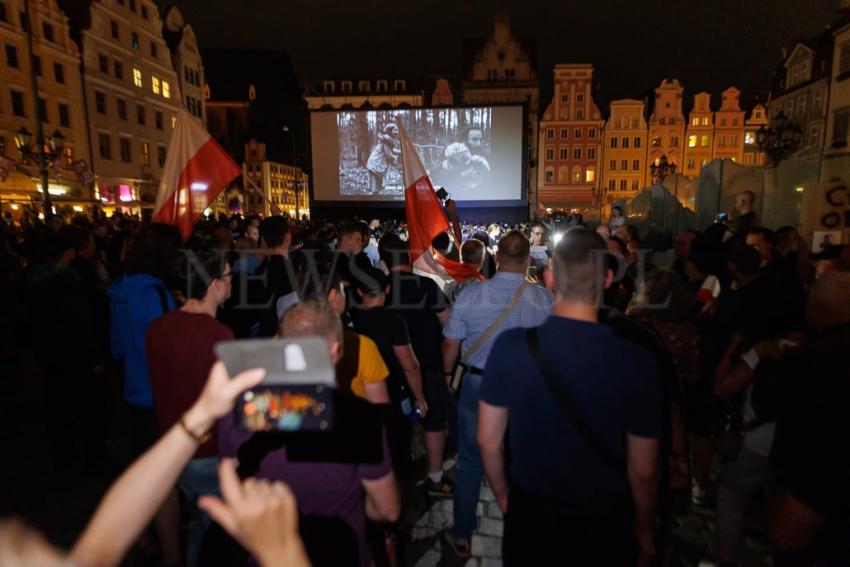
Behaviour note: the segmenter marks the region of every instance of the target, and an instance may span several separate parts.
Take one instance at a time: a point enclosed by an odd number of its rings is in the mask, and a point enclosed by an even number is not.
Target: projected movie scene
[[[522,195],[522,107],[473,107],[466,108],[378,110],[374,111],[348,111],[314,114],[312,118],[314,167],[316,174],[316,200],[403,200],[405,190],[400,146],[400,132],[396,120],[400,120],[427,170],[435,187],[444,186],[456,201],[519,200]]]

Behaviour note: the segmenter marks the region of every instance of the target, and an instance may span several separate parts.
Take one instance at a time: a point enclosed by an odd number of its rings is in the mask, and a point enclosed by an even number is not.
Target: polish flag
[[[445,279],[453,279],[459,283],[471,279],[484,279],[478,271],[462,263],[447,258],[432,247],[431,243],[436,236],[452,229],[415,146],[411,142],[401,121],[397,119],[400,135],[400,145],[403,167],[405,190],[405,206],[409,237],[408,244],[414,267],[425,273],[433,274]]]
[[[156,199],[153,221],[179,226],[185,241],[191,234],[195,223],[228,183],[241,174],[241,169],[210,135],[186,110],[181,108],[179,112],[168,149],[162,177]]]

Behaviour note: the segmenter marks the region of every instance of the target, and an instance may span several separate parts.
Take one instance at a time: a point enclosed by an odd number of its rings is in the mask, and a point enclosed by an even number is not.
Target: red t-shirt
[[[213,348],[217,342],[234,339],[232,331],[207,314],[190,313],[176,309],[154,320],[148,328],[145,344],[155,411],[160,429],[163,433],[173,426],[198,398],[206,382],[210,370],[216,359]],[[194,458],[212,457],[218,454],[218,446],[214,427],[213,437],[199,448]]]

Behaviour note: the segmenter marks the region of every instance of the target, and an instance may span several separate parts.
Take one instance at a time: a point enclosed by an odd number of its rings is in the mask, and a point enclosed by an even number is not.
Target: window
[[[110,23],[111,35],[114,39],[118,39],[120,38],[119,33],[119,28],[117,22],[114,20],[110,20]]]
[[[377,83],[377,88],[379,92],[386,92],[388,89],[388,84],[386,80],[379,80]]]
[[[105,133],[98,133],[98,140],[99,154],[101,158],[107,160],[111,160],[111,142],[109,134]]]
[[[635,160],[632,161],[632,170],[635,171],[639,171],[640,169],[640,160],[635,159]]]
[[[660,147],[661,145],[661,138],[658,136],[654,137],[653,137],[651,141],[653,147]]]
[[[127,120],[127,111],[126,100],[119,98],[116,99],[116,104],[118,117],[122,120]]]
[[[568,103],[569,101],[569,94],[564,92],[561,92],[559,98],[561,103]]]
[[[160,80],[157,76],[153,76],[151,77],[152,83],[152,91],[155,95],[159,95],[161,92],[161,85]]]
[[[136,50],[138,50],[140,46],[139,36],[137,32],[132,32],[131,35],[131,47]]]
[[[720,125],[721,127],[725,127],[726,125],[726,120],[725,118],[721,118],[720,121]]]
[[[610,140],[610,147],[613,148],[617,148],[618,146],[618,138],[615,137],[611,137]]]
[[[573,172],[572,179],[573,183],[581,183],[582,175],[582,168],[577,166],[573,168]]]
[[[590,160],[595,160],[596,158],[596,148],[588,148],[586,149],[587,159]]]
[[[634,191],[638,191],[639,189],[639,182],[637,179],[633,179],[631,183],[631,190]]]
[[[678,136],[674,136],[672,137],[671,138],[671,147],[678,147],[679,145],[679,141]]]
[[[334,93],[335,89],[335,85],[334,85],[333,81],[325,81],[323,84],[323,89],[325,93]]]
[[[702,125],[704,126],[708,126],[709,124],[709,118],[707,117],[703,117],[702,120]]]
[[[692,123],[691,121],[692,126],[698,126],[699,124],[699,119],[698,117],[694,117],[693,119],[692,117]]]
[[[106,55],[100,54],[99,56],[98,54],[99,70],[102,73],[107,74],[109,70],[108,59]]]
[[[622,140],[622,148],[629,148],[629,141],[630,141],[628,137],[623,137]]]
[[[129,163],[131,160],[130,138],[121,137],[119,140],[120,158],[122,162]]]
[[[61,84],[65,84],[64,68],[61,63],[54,63],[54,78],[57,83]]]
[[[561,128],[560,133],[560,137],[566,139],[564,138],[568,138],[568,129],[566,128]]]
[[[134,67],[133,72],[134,81],[134,85],[137,87],[143,87],[142,73],[140,69]]]
[[[554,139],[555,137],[555,132],[554,128],[548,128],[547,131],[546,135],[547,139]]]
[[[145,125],[146,121],[146,113],[145,106],[138,104],[137,107],[137,121],[139,125]]]
[[[49,122],[47,111],[47,106],[45,98],[38,98],[38,116],[40,121],[45,122]]]
[[[691,170],[695,167],[695,161],[693,158],[689,158],[687,161],[686,169]]]
[[[142,5],[140,8],[141,16],[143,19],[147,20],[149,17],[148,9],[146,5]]]
[[[588,131],[588,137],[591,138],[595,138],[596,136],[596,128],[589,128]]]
[[[61,127],[70,128],[70,122],[69,109],[68,105],[63,103],[59,103],[58,106],[59,123]]]
[[[576,102],[579,103],[583,102],[584,100],[584,94],[582,93],[577,93],[576,96]]]
[[[516,76],[515,69],[511,68],[509,68],[505,70],[505,74],[507,78],[513,78]]]
[[[368,92],[370,89],[370,82],[368,81],[359,81],[358,84],[358,90],[361,92]]]
[[[697,135],[689,135],[688,140],[688,147],[692,148],[697,146]]]
[[[627,189],[627,180],[625,179],[621,179],[619,183],[619,190],[622,191],[626,191]]]
[[[585,182],[588,183],[594,183],[595,181],[595,169],[593,168],[587,168],[585,172]]]
[[[558,170],[558,184],[564,184],[568,183],[569,169],[567,166],[561,166]]]
[[[581,138],[582,136],[582,130],[579,128],[575,128],[574,131],[574,137],[577,138]]]
[[[129,0],[129,10],[135,13],[136,9],[136,0]]]
[[[576,160],[581,160],[582,158],[582,148],[574,148],[573,151],[573,159]]]
[[[844,108],[835,112],[832,140],[832,147],[846,147],[847,145],[848,133],[850,133],[850,108]]]
[[[157,146],[157,160],[160,167],[164,167],[166,158],[166,147],[162,146]]]
[[[617,164],[616,160],[613,159],[609,161],[609,171],[616,171],[616,168]]]
[[[140,163],[143,165],[150,165],[150,147],[149,142],[142,141],[139,142],[140,152]]]
[[[559,148],[559,159],[562,160],[567,160],[568,158],[568,148]]]
[[[6,56],[7,66],[11,68],[19,68],[19,65],[17,49],[16,47],[12,45],[6,44],[5,48]]]
[[[6,11],[6,7],[4,2],[0,1],[0,21],[4,22],[8,22]]]
[[[755,139],[755,133],[753,132],[746,132],[745,135],[745,145],[751,145],[755,144],[756,140]]]
[[[738,125],[738,119],[736,118],[734,118],[732,122],[733,127]]]
[[[169,99],[170,97],[170,86],[168,82],[166,81],[162,81],[162,94],[164,98]]]
[[[633,147],[636,148],[640,148],[641,146],[641,138],[639,137],[634,137],[633,143]]]
[[[820,134],[820,125],[811,125],[808,131],[808,138],[806,142],[807,146],[818,147],[821,145]]]
[[[106,99],[105,94],[101,91],[95,91],[95,107],[97,112],[101,114],[107,114],[106,103]]]
[[[552,148],[546,148],[545,153],[545,160],[550,161],[554,159],[554,149]]]
[[[584,118],[584,114],[583,110],[579,109],[580,110],[576,110],[575,115],[575,119],[578,120],[583,120]]]
[[[552,183],[554,179],[554,172],[553,168],[550,167],[546,169],[544,173],[544,177],[545,183]]]
[[[163,115],[161,111],[155,111],[155,125],[156,129],[161,130],[163,129]]]
[[[661,125],[665,125],[666,123],[666,118],[663,117],[659,119],[659,124]],[[669,108],[669,104],[668,102],[668,106]]]
[[[123,66],[121,62],[114,59],[113,64],[114,76],[118,79],[123,79]]]
[[[153,40],[150,44],[150,53],[151,57],[155,59],[158,58],[158,50],[157,45]]]
[[[623,159],[620,163],[621,169],[623,171],[627,171],[628,169],[628,161],[627,159]]]
[[[406,82],[403,80],[395,80],[393,84],[393,89],[396,91],[402,91],[406,90]]]
[[[54,42],[54,32],[52,24],[48,22],[43,22],[42,27],[43,35],[44,39],[50,42]]]
[[[611,178],[608,182],[608,190],[611,191],[615,191],[616,189],[616,180],[612,179]]]
[[[703,135],[701,136],[700,145],[703,147],[708,147],[709,145],[709,135]]]

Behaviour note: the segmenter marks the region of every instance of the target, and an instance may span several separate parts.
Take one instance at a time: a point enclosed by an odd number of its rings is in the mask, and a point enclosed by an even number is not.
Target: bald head
[[[340,355],[343,332],[342,324],[339,315],[326,299],[303,299],[285,311],[279,322],[278,335],[284,338],[314,336],[324,337],[328,341],[331,358],[335,359]]]
[[[499,243],[495,259],[498,271],[505,272],[524,272],[529,264],[530,254],[530,244],[527,238],[519,231],[510,231],[503,236]]]

